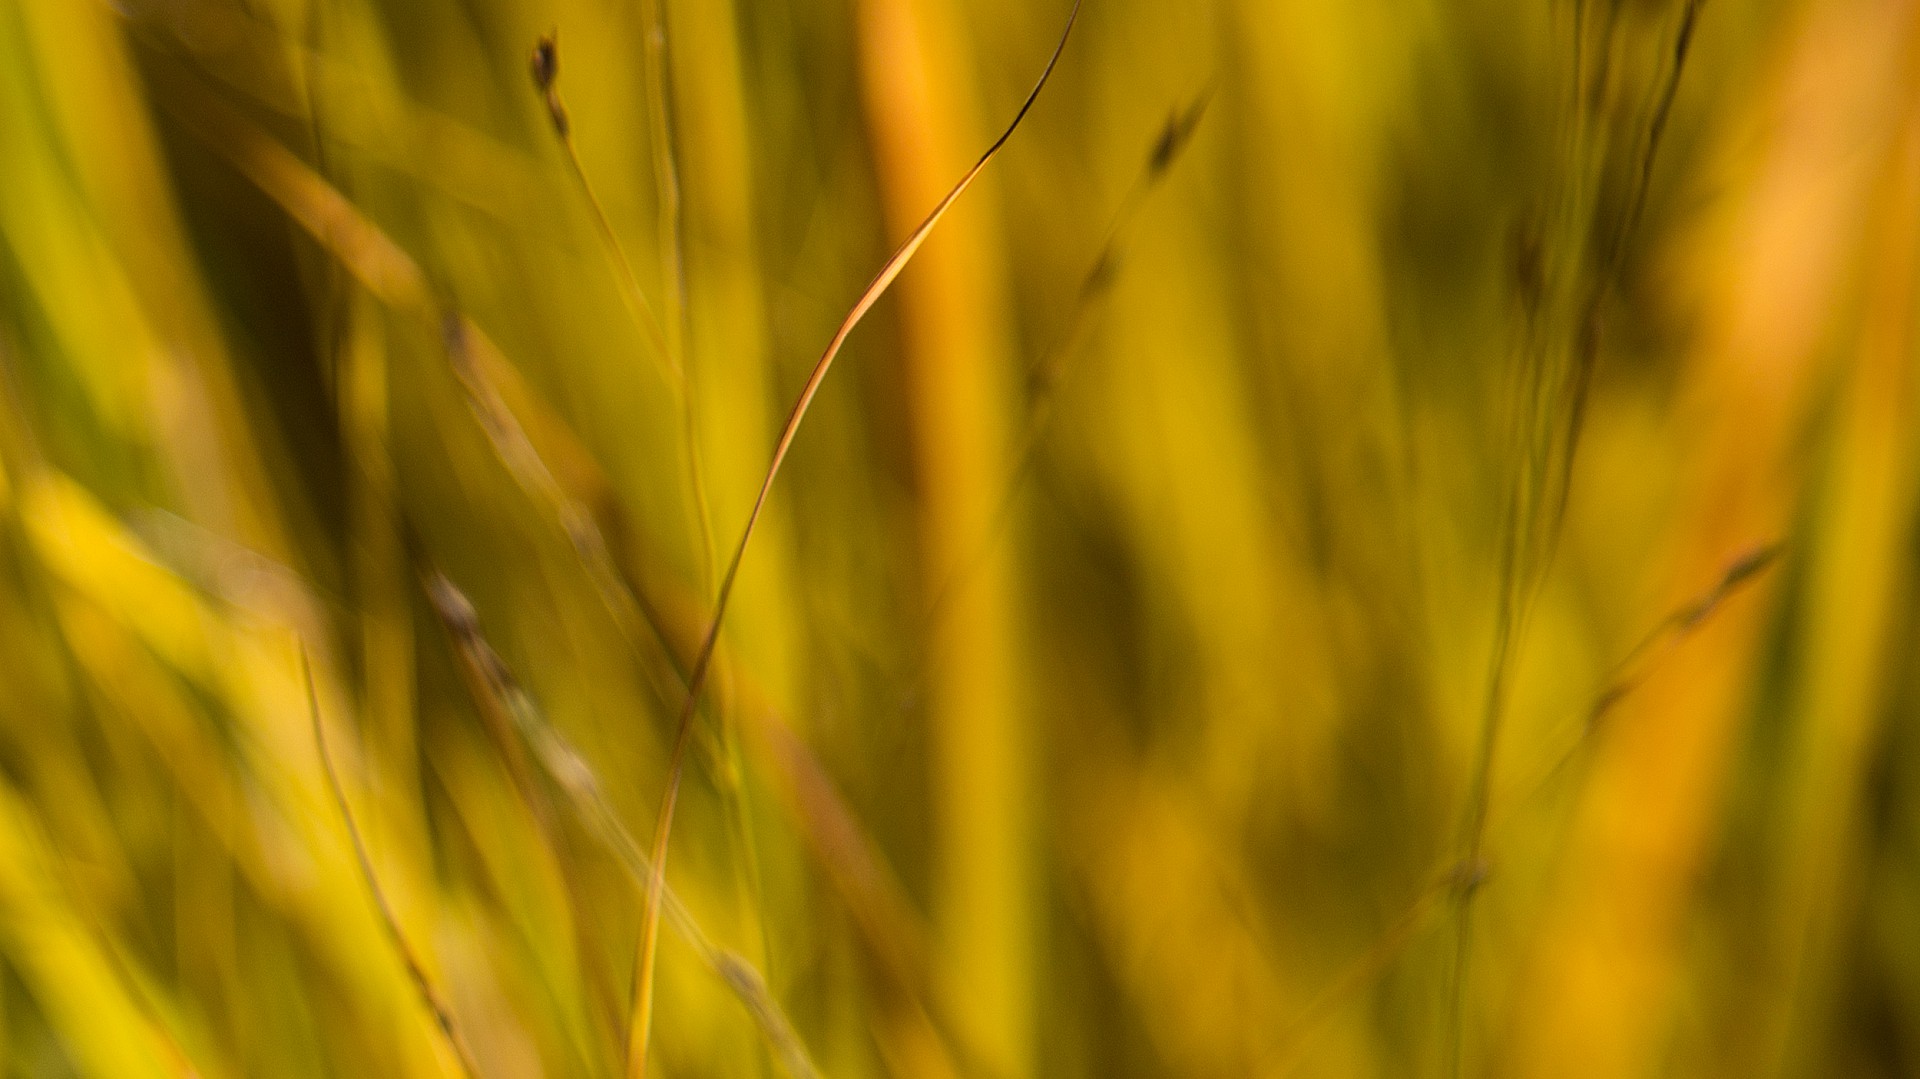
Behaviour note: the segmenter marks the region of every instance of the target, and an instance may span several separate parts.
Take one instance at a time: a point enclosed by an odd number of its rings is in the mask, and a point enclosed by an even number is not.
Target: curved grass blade
[[[648,909],[643,926],[633,1021],[629,1044],[628,1075],[639,1079],[645,1075],[651,1020],[653,979],[667,850],[691,723],[700,702],[737,572],[778,474],[812,402],[847,338],[902,272],[940,220],[1004,146],[1025,119],[1057,66],[1080,12],[1082,0],[1076,0],[1061,35],[1043,71],[1011,122],[883,265],[844,318],[809,375],[781,431],[768,468],[716,593],[713,613],[689,675],[687,693],[679,715],[661,808],[658,814],[652,852],[653,886],[648,889]]]

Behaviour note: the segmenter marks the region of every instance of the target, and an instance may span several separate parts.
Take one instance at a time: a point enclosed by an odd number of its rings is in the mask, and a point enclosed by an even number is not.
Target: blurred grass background
[[[1920,1074],[1920,629],[1915,613],[1915,259],[1920,230],[1920,11],[1908,0],[1434,0],[1398,5],[1090,0],[1034,112],[850,341],[801,432],[740,572],[676,816],[647,1070],[658,1075],[1147,1076],[1899,1076]],[[788,406],[862,285],[1011,118],[1067,22],[1065,0],[0,0],[0,1057],[15,1076],[625,1075],[652,830],[689,666]],[[550,32],[570,141],[559,139],[527,58]]]

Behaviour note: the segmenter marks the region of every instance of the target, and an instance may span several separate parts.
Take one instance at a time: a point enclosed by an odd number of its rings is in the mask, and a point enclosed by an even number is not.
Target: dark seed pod
[[[549,34],[540,38],[532,51],[530,59],[530,69],[536,87],[543,92],[550,90],[557,76],[557,49],[554,35]]]
[[[559,96],[556,85],[558,66],[556,35],[551,33],[540,38],[531,52],[529,66],[535,86],[541,93],[546,104],[551,122],[557,134],[566,139],[570,131],[570,125],[565,107]]]

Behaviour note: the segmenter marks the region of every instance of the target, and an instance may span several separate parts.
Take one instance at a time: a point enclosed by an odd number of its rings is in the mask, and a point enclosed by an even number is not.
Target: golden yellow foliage
[[[1071,0],[0,0],[0,1076],[1648,1076],[1906,1076],[1920,1070],[1920,386],[1920,7],[1910,0],[1454,0],[1414,6]]]

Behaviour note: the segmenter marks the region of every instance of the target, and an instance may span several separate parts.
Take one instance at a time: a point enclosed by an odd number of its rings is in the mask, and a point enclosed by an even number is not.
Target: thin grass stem
[[[662,803],[657,819],[651,859],[656,883],[648,890],[649,907],[642,931],[640,978],[636,995],[630,1075],[643,1078],[650,1035],[659,914],[668,843],[692,720],[700,702],[736,576],[778,474],[808,410],[845,341],[901,273],[942,218],[1004,146],[1028,114],[1058,64],[1078,16],[1082,0],[1075,1],[1062,34],[1043,71],[1009,125],[884,264],[841,323],[809,375],[777,439],[771,461],[721,581],[709,624],[689,675],[687,694],[679,715]]]
[[[330,793],[345,826],[357,863],[390,943],[401,960],[418,995],[431,1014],[464,1073],[471,1079],[477,1079],[482,1074],[450,1008],[432,984],[417,956],[406,940],[390,904],[379,882],[328,748],[310,660],[303,646],[301,653],[301,663],[315,745]]]

